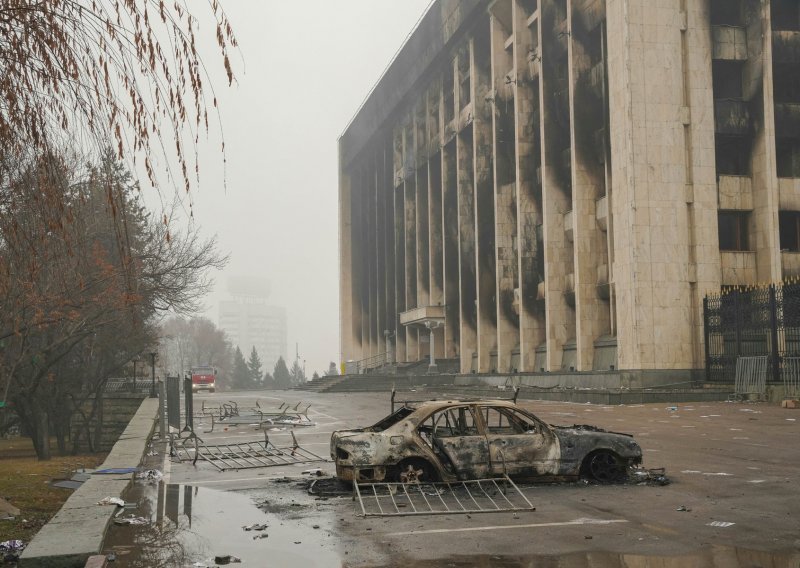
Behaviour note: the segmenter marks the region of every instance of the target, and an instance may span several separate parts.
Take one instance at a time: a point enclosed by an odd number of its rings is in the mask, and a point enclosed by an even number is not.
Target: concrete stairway
[[[337,375],[330,376],[323,376],[294,387],[292,390],[319,392],[327,392],[329,389],[345,379],[345,376]]]

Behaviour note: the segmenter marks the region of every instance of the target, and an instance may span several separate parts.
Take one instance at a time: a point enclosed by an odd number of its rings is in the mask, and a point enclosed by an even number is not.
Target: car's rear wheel
[[[438,476],[433,466],[426,460],[419,458],[411,458],[402,461],[397,465],[393,476],[396,481],[402,483],[420,483],[433,482],[438,480]]]
[[[601,483],[612,483],[620,481],[625,477],[627,471],[627,467],[621,458],[613,452],[608,450],[601,450],[589,455],[584,462],[584,473],[593,479]]]

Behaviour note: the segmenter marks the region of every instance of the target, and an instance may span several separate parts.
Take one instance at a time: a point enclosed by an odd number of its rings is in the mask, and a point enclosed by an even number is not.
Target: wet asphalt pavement
[[[656,566],[731,567],[739,566],[800,567],[800,489],[797,476],[800,459],[800,411],[749,403],[703,403],[608,406],[528,401],[521,404],[552,424],[593,424],[610,430],[633,433],[644,450],[646,468],[665,467],[672,483],[666,486],[568,484],[520,486],[536,511],[432,516],[360,517],[358,504],[351,495],[311,496],[305,488],[316,476],[303,471],[317,468],[332,475],[332,462],[307,463],[222,472],[211,464],[165,460],[165,446],[154,446],[160,455],[148,457],[146,467],[157,467],[165,473],[161,483],[137,483],[125,497],[139,506],[122,514],[146,517],[146,525],[110,527],[104,551],[116,554],[115,566],[148,567],[215,566],[215,557],[235,556],[243,561],[233,566],[281,567],[332,566]],[[253,393],[197,394],[195,404],[235,400],[242,410],[258,401],[262,407],[306,401],[312,404],[308,414],[315,426],[294,428],[298,442],[305,449],[327,459],[332,430],[369,425],[389,413],[389,394]],[[263,433],[248,425],[225,426],[195,419],[195,431],[209,444],[263,440]],[[291,444],[290,428],[268,431],[271,441],[278,446]],[[419,391],[408,396],[428,398]]]

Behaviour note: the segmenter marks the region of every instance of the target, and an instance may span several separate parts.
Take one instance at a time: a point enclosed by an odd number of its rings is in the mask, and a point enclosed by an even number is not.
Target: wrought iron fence
[[[718,294],[708,295],[704,300],[704,330],[707,382],[734,383],[737,361],[740,357],[767,357],[766,382],[771,383],[792,382],[796,378],[798,367],[796,357],[800,357],[800,282],[747,289],[735,289]]]

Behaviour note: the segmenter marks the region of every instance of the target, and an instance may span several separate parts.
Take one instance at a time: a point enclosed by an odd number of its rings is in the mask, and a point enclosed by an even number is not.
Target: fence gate
[[[703,303],[706,377],[708,382],[725,383],[735,383],[738,391],[739,383],[745,380],[740,373],[754,371],[752,365],[763,365],[764,389],[767,383],[797,385],[800,354],[800,282],[744,290],[736,289],[706,296]],[[739,368],[739,359],[759,358],[757,362],[741,363],[744,367]],[[742,388],[761,388],[760,384],[750,384],[746,387]]]
[[[756,357],[739,357],[736,363],[735,394],[740,395],[750,395],[748,394],[764,395],[766,387],[767,356],[758,356]]]

